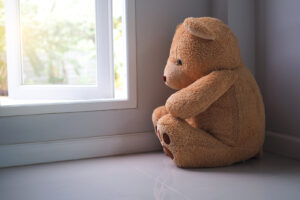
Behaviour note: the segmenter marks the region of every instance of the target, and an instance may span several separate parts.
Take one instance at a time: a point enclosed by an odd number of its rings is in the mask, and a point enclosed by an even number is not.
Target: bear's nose
[[[166,76],[163,76],[162,78],[165,83],[166,81]]]

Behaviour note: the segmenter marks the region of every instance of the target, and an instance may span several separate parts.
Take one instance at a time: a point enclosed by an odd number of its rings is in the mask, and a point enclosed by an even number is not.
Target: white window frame
[[[111,66],[110,68],[106,67],[98,69],[100,80],[106,83],[99,82],[100,87],[90,86],[90,90],[82,93],[82,88],[87,89],[87,86],[61,86],[61,92],[66,94],[65,100],[52,100],[45,95],[45,99],[51,100],[29,101],[19,101],[3,104],[0,99],[0,116],[24,115],[31,114],[56,113],[67,112],[93,111],[100,110],[136,108],[137,104],[136,85],[136,52],[135,19],[135,0],[123,0],[125,1],[123,30],[126,41],[126,58],[125,65],[127,69],[127,99],[117,99],[113,98],[114,84],[114,77],[112,49],[108,50],[97,48],[97,56],[100,56],[97,62],[98,66]],[[18,0],[6,0],[5,5],[7,22],[6,26],[7,32],[7,47],[8,74],[17,73],[20,78],[22,73],[20,69],[21,59],[21,51],[19,42],[20,38],[18,22],[19,18]],[[96,28],[97,41],[97,45],[102,44],[109,48],[112,48],[112,21],[107,19],[112,19],[112,11],[111,0],[95,0],[96,4],[96,27],[106,27],[110,32],[100,35],[98,28]],[[22,86],[19,78],[19,82],[12,80],[8,76],[9,88],[9,94],[12,91],[17,91],[14,95],[18,96],[18,90],[33,92],[38,92],[42,89],[46,89],[51,92],[53,90],[52,96],[57,89],[53,86]],[[76,89],[82,94],[82,98],[78,98],[75,100],[68,100],[68,91],[65,91],[71,87],[75,87],[72,89]],[[94,93],[99,91],[101,89],[101,95],[95,99]],[[97,18],[106,18],[106,23],[102,20],[97,20]],[[31,94],[28,98],[32,98]]]

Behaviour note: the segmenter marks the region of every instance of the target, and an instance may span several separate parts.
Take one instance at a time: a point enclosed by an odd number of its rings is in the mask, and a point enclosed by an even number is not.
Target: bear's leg
[[[166,106],[160,106],[158,107],[153,111],[152,116],[152,120],[156,134],[157,134],[157,123],[160,118],[169,113],[167,111],[165,107]]]
[[[157,124],[158,134],[160,134],[161,142],[166,153],[173,159],[177,166],[182,167],[213,167],[229,165],[236,161],[238,154],[231,147],[224,144],[216,138],[203,130],[195,128],[191,126],[184,120],[177,118],[173,117],[171,114],[167,114],[160,119]]]
[[[153,111],[152,116],[152,120],[155,132],[157,136],[161,143],[162,143],[162,141],[160,137],[160,134],[158,134],[157,127],[157,123],[160,118],[169,113],[167,111],[165,107],[166,106],[160,106],[158,107]],[[165,149],[163,149],[166,154],[168,155],[168,154]]]

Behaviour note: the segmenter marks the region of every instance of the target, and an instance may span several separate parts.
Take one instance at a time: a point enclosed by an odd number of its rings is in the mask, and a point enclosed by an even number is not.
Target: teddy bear
[[[152,120],[157,135],[165,152],[175,163],[179,167],[185,168],[196,167],[219,167],[229,165],[255,157],[261,157],[265,134],[265,114],[263,100],[258,86],[252,74],[247,67],[243,64],[237,38],[227,25],[218,19],[209,17],[194,18],[190,17],[185,19],[183,23],[177,26],[173,39],[168,60],[164,70],[163,80],[167,86],[178,91],[171,95],[167,100],[164,106],[160,106],[153,111]]]

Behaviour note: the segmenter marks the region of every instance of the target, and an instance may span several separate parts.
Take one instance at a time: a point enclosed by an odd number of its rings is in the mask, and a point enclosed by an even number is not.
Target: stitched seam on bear
[[[217,137],[212,133],[208,131],[205,131],[209,134],[215,139],[221,143],[227,146],[232,147],[233,147],[233,145],[225,143],[224,141]]]
[[[227,90],[233,89],[233,92],[232,97],[234,103],[233,103],[232,116],[232,132],[233,136],[232,138],[232,142],[227,142],[219,139],[219,141],[222,141],[222,143],[228,146],[232,147],[236,147],[237,140],[239,129],[239,107],[237,98],[236,94],[236,87],[237,86],[233,85]],[[212,134],[215,138],[218,138]]]
[[[207,129],[202,129],[208,133],[217,140],[223,144],[230,147],[236,147],[237,140],[239,129],[239,118],[240,120],[239,113],[239,108],[237,99],[236,94],[236,85],[232,85],[220,98],[224,96],[228,91],[233,90],[232,93],[232,100],[233,102],[232,107],[233,105],[231,121],[232,123],[232,130],[231,132],[232,136],[230,141],[225,141],[209,130]]]

